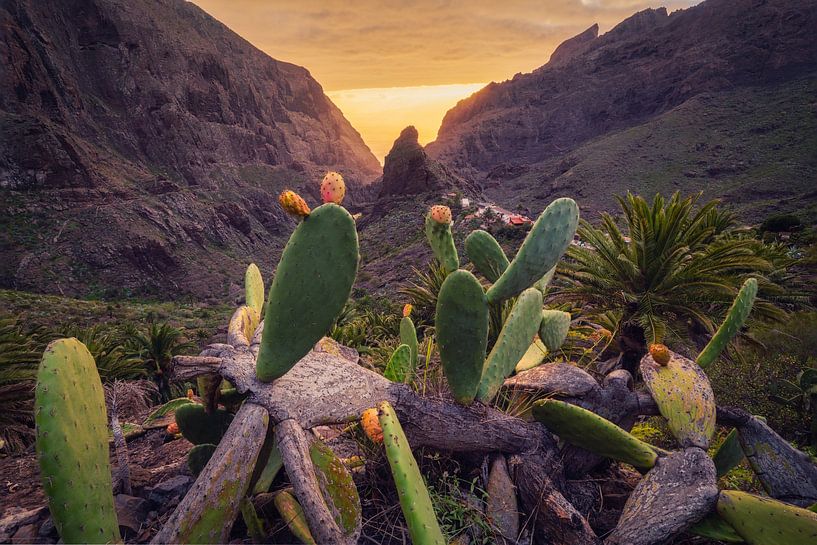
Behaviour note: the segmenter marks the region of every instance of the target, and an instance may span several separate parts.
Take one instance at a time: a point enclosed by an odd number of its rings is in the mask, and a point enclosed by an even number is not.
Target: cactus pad
[[[714,362],[732,339],[737,335],[750,313],[757,294],[757,279],[751,278],[745,281],[720,327],[712,338],[696,359],[696,363],[704,369]]]
[[[269,291],[260,350],[258,355],[256,372],[259,380],[268,382],[280,377],[305,356],[330,327],[348,300],[358,267],[358,238],[354,221],[345,208],[329,203],[316,208],[309,217],[298,226],[285,247]]]
[[[438,296],[435,323],[440,356],[445,376],[455,399],[462,404],[470,404],[476,395],[480,384],[485,359],[489,322],[489,305],[479,281],[468,271],[458,270],[449,275],[443,283]]]
[[[218,444],[232,421],[233,415],[222,409],[207,414],[205,407],[200,404],[187,404],[178,408],[175,413],[175,418],[183,437],[195,445],[208,444]]]
[[[198,476],[204,468],[212,456],[217,447],[215,444],[206,443],[196,445],[188,452],[187,459],[187,465],[193,475]]]
[[[510,263],[503,249],[492,235],[486,231],[482,230],[476,230],[471,232],[465,240],[465,249],[469,258],[479,272],[492,283],[496,281],[507,268]]]
[[[715,513],[714,512],[689,528],[688,533],[718,541],[730,543],[744,543],[743,538],[737,533],[733,527]]]
[[[574,200],[567,198],[561,198],[552,202],[542,213],[534,224],[513,260],[505,271],[487,292],[488,300],[493,304],[517,295],[527,288],[532,286],[555,266],[572,241],[578,225],[579,211]]]
[[[515,372],[518,373],[531,369],[540,365],[543,361],[548,352],[547,348],[545,346],[537,336],[534,339],[523,356],[517,364],[515,368]]]
[[[714,396],[708,378],[701,368],[692,361],[672,352],[669,362],[664,366],[658,365],[649,353],[641,359],[640,369],[645,383],[661,413],[667,420],[669,428],[682,447],[695,446],[706,450],[715,429],[716,406]]]
[[[238,344],[248,346],[253,337],[255,330],[260,322],[260,316],[253,307],[246,305],[238,308],[234,313],[228,325],[228,342],[235,345]],[[201,391],[199,395],[204,395]]]
[[[317,545],[311,534],[302,508],[290,490],[282,490],[275,495],[274,499],[274,503],[282,518],[287,525],[291,533],[305,545]]]
[[[485,362],[477,395],[478,399],[484,402],[490,401],[498,392],[505,378],[511,374],[517,364],[525,354],[530,345],[530,340],[536,333],[538,326],[537,320],[541,312],[542,294],[534,288],[529,288],[523,292],[516,301],[492,349]]]
[[[325,502],[340,529],[348,536],[357,535],[361,522],[362,511],[360,501],[356,487],[349,470],[330,448],[320,441],[316,440],[311,443],[309,452],[321,490]]]
[[[739,439],[737,429],[732,429],[713,455],[713,461],[715,465],[718,479],[726,474],[740,463],[745,457]]]
[[[446,207],[441,207],[448,210],[447,217],[449,221],[439,221],[434,219],[436,206],[432,208],[425,220],[425,233],[428,241],[436,258],[440,263],[448,275],[459,268],[459,259],[453,236],[451,229],[450,212]],[[444,218],[445,214],[435,214]]]
[[[113,500],[108,447],[106,410],[101,382],[92,356],[79,340],[72,338],[58,340],[48,344],[39,367],[35,398],[36,446],[42,481],[56,528],[65,543],[100,543],[121,542]]]
[[[410,382],[414,371],[411,361],[411,350],[407,344],[400,344],[392,354],[385,368],[384,375],[388,380],[395,382],[406,383]]]
[[[738,491],[722,491],[719,496],[717,506],[717,513],[733,527],[744,540],[753,545],[803,545],[817,543],[817,513],[780,502],[775,500]]]
[[[404,344],[408,346],[410,350],[410,365],[412,373],[416,370],[418,362],[418,357],[419,345],[415,326],[413,321],[409,315],[404,315],[400,323],[399,332],[401,344]]]
[[[546,310],[541,310],[541,320],[538,327],[539,337],[549,351],[559,350],[567,336],[570,327],[571,317],[569,313],[557,310]]]
[[[263,311],[264,299],[265,293],[263,279],[259,269],[256,264],[251,263],[248,267],[245,273],[245,304],[254,309],[259,317]],[[252,332],[248,338],[252,339]]]
[[[408,526],[412,543],[427,545],[445,545],[446,541],[438,524],[431,500],[424,482],[403,430],[391,405],[385,401],[378,404],[380,424],[383,430],[386,453],[398,493],[402,510]]]
[[[534,418],[545,425],[548,429],[567,442],[605,457],[624,462],[641,469],[649,469],[655,465],[658,455],[655,448],[637,438],[613,423],[590,411],[565,402],[553,399],[547,399],[534,402],[533,412]]]

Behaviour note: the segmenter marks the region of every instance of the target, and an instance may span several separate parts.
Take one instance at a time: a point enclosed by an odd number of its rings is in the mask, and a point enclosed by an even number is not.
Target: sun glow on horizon
[[[366,143],[381,163],[402,130],[409,125],[413,125],[418,131],[420,144],[424,145],[434,140],[445,113],[460,100],[466,98],[486,85],[484,82],[463,84],[353,89],[326,91],[331,100],[341,109],[344,115],[360,133]]]

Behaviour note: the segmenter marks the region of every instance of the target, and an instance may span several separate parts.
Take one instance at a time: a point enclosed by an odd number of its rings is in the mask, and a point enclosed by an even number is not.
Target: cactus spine
[[[248,267],[245,273],[245,304],[255,310],[259,317],[263,311],[264,299],[264,285],[262,276],[259,269],[255,263],[251,263]],[[252,333],[249,338],[251,339]]]
[[[541,320],[538,327],[539,337],[549,352],[559,350],[567,336],[570,327],[571,317],[569,313],[557,310],[550,310],[546,309],[541,311]]]
[[[268,382],[280,377],[302,358],[327,331],[348,300],[358,267],[358,239],[354,221],[344,208],[330,203],[318,207],[295,230],[284,250],[269,292],[262,340],[257,361],[256,373],[259,380]]]
[[[106,410],[101,382],[93,358],[84,345],[75,338],[55,340],[46,348],[39,367],[35,398],[36,448],[44,490],[48,497],[49,509],[59,533],[65,543],[102,543],[121,542],[113,499],[108,447]]]
[[[430,209],[425,221],[425,233],[428,241],[436,258],[440,262],[447,275],[458,269],[459,265],[459,259],[456,247],[454,243],[451,227],[451,212],[448,207],[440,206],[435,206]]]
[[[489,317],[489,305],[479,281],[469,271],[457,270],[449,275],[443,283],[438,297],[435,320],[440,357],[448,384],[456,400],[463,404],[470,404],[475,397],[481,381],[487,344]]]
[[[774,500],[738,491],[721,491],[717,504],[717,513],[734,528],[743,539],[753,545],[801,545],[817,543],[817,513]]]
[[[749,278],[744,283],[734,301],[723,322],[715,334],[695,361],[700,367],[705,369],[716,360],[729,343],[737,334],[750,314],[757,292],[757,279]]]
[[[535,223],[510,265],[487,292],[487,298],[493,304],[517,295],[527,288],[532,286],[554,267],[573,239],[578,224],[579,214],[578,207],[573,199],[561,198],[552,202],[542,213]]]
[[[391,405],[385,401],[378,405],[380,423],[383,429],[386,452],[399,497],[402,510],[408,526],[412,543],[427,545],[446,545],[446,541],[438,524],[428,492],[403,430]]]
[[[487,279],[492,283],[496,281],[508,267],[510,263],[503,249],[491,234],[483,230],[475,230],[469,234],[465,241],[465,247],[467,255],[477,270]]]
[[[542,294],[534,288],[529,288],[522,293],[515,303],[493,347],[484,364],[481,380],[477,394],[477,398],[484,402],[490,401],[498,392],[505,378],[510,375],[529,347],[531,338],[535,335],[538,328],[537,319],[540,315],[542,302]]]
[[[611,422],[592,412],[578,406],[554,399],[545,399],[534,403],[533,412],[534,418],[542,423],[566,442],[588,450],[602,456],[627,463],[641,469],[649,469],[654,466],[658,456],[656,449]]]

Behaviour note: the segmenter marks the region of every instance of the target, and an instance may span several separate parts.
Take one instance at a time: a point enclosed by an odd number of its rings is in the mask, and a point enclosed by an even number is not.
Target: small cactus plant
[[[320,191],[322,199],[324,203],[333,203],[339,205],[341,205],[346,193],[346,187],[343,177],[338,173],[330,170],[324,177],[320,186]]]
[[[451,212],[449,208],[445,206],[438,205],[431,207],[426,217],[425,226],[425,234],[435,256],[447,274],[451,273],[459,268],[459,259],[453,236],[451,229]]]
[[[757,292],[757,279],[749,278],[744,283],[737,295],[722,324],[710,341],[697,357],[696,362],[701,368],[705,369],[717,359],[728,344],[737,334],[750,314]]]

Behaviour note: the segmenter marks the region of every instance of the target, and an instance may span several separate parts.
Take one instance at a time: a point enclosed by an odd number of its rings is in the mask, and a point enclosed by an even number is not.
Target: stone
[[[114,497],[116,511],[120,530],[127,530],[135,534],[140,531],[142,527],[147,521],[149,509],[149,502],[145,499],[124,494],[119,494]]]
[[[195,479],[186,475],[178,475],[165,481],[161,482],[148,490],[148,501],[157,504],[163,504],[174,498],[182,498],[187,492]]]
[[[26,544],[38,542],[38,528],[36,524],[28,524],[20,527],[11,538],[11,544]]]
[[[39,520],[42,516],[46,515],[48,511],[46,506],[42,506],[34,509],[24,509],[17,507],[11,507],[6,510],[0,520],[0,534],[4,534],[13,536],[17,529],[23,526],[31,524]]]

